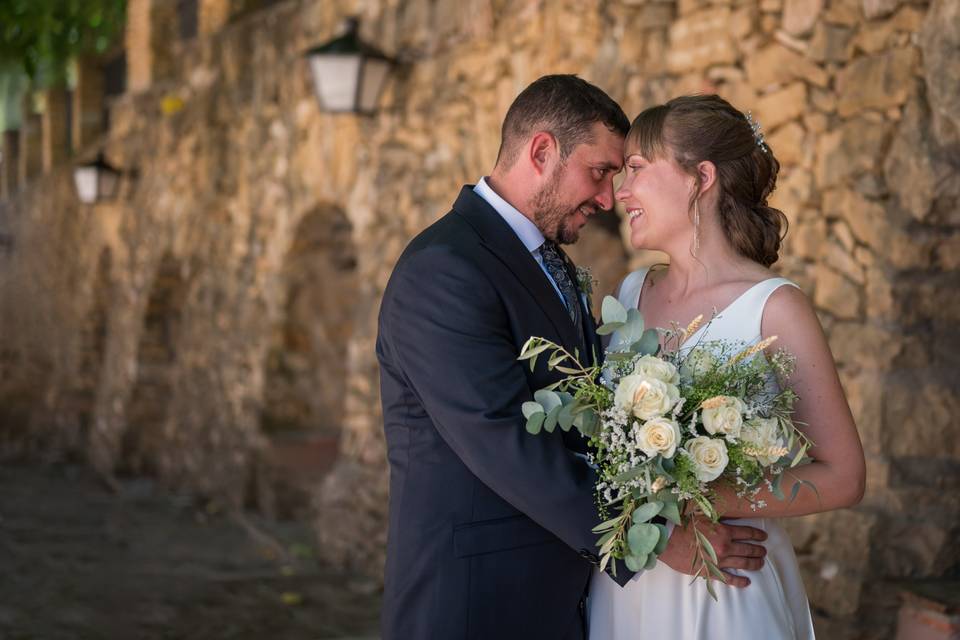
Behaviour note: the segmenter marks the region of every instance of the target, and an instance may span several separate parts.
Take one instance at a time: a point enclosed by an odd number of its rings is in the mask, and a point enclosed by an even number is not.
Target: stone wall
[[[515,94],[542,73],[575,72],[610,91],[629,114],[680,93],[714,90],[758,117],[783,168],[775,201],[792,223],[779,269],[804,287],[822,315],[868,455],[868,492],[859,508],[789,521],[823,637],[890,637],[898,595],[895,580],[957,574],[959,440],[952,423],[958,408],[956,335],[960,200],[960,16],[953,0],[685,0],[396,2],[392,0],[263,3],[260,10],[222,0],[200,2],[200,37],[178,41],[173,0],[131,0],[127,51],[130,92],[113,102],[104,147],[113,163],[132,170],[117,201],[82,207],[73,198],[67,164],[17,185],[0,208],[0,359],[0,443],[7,454],[83,455],[107,478],[118,472],[150,473],[237,504],[263,493],[249,489],[264,477],[264,451],[282,430],[338,435],[340,458],[314,499],[320,546],[333,561],[377,573],[383,554],[386,477],[373,344],[379,297],[398,254],[413,235],[446,211],[460,186],[487,172],[495,160],[501,119]],[[302,51],[333,36],[344,15],[360,14],[363,36],[403,60],[373,117],[322,113],[313,94]],[[618,219],[608,215],[575,249],[576,260],[595,266],[606,293],[626,270],[653,257],[629,253],[617,233]]]

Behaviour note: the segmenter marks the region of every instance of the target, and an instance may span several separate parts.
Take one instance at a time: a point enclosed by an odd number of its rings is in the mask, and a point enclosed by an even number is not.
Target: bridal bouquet
[[[601,335],[616,333],[601,367],[584,367],[575,354],[544,338],[532,337],[523,346],[519,359],[530,361],[531,370],[541,354],[548,358],[547,366],[565,375],[560,381],[535,393],[534,400],[522,405],[527,429],[532,434],[577,428],[591,444],[588,460],[598,470],[597,503],[602,522],[596,529],[602,571],[614,557],[634,571],[652,568],[669,540],[667,526],[652,521],[657,515],[678,525],[689,523],[694,527],[696,541],[695,574],[709,579],[710,574],[723,581],[715,551],[692,517],[698,511],[716,523],[720,516],[716,485],[721,482],[734,486],[739,497],[748,500],[755,511],[766,505],[755,497],[764,486],[780,499],[786,499],[780,487],[785,471],[805,461],[810,442],[790,419],[796,396],[789,388],[780,389],[771,381],[787,379],[793,370],[793,358],[781,349],[768,358],[761,353],[777,338],[770,338],[752,346],[715,341],[687,347],[684,342],[698,331],[702,316],[687,326],[663,330],[664,346],[660,344],[661,331],[646,328],[638,310],[626,308],[609,295],[603,300]],[[793,484],[791,499],[796,496],[801,484]],[[716,598],[711,582],[707,580],[708,591]]]

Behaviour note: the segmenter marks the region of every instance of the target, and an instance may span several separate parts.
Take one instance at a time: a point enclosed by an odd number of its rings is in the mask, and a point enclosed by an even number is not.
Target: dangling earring
[[[696,258],[700,244],[700,220],[699,199],[696,199],[694,205],[694,239],[693,254]]]

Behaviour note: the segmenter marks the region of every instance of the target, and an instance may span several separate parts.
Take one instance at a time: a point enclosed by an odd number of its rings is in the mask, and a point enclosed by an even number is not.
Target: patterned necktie
[[[547,271],[553,279],[563,296],[565,305],[572,322],[578,331],[582,331],[582,321],[577,287],[570,277],[563,258],[556,244],[547,239],[539,249]]]

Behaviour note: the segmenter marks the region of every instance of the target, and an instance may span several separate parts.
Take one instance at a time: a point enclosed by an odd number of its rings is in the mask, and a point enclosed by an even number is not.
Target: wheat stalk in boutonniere
[[[805,461],[810,442],[790,417],[797,397],[785,383],[793,369],[793,358],[783,350],[766,355],[773,338],[751,346],[717,341],[688,346],[684,343],[696,333],[703,319],[667,330],[646,329],[641,314],[609,296],[603,300],[601,335],[614,334],[602,367],[585,367],[559,344],[534,336],[523,345],[519,360],[529,360],[532,369],[541,355],[548,357],[547,367],[565,376],[522,405],[527,429],[532,434],[576,427],[591,443],[588,459],[597,471],[596,493],[601,524],[596,527],[602,568],[618,558],[632,571],[652,568],[669,541],[666,520],[693,528],[696,548],[694,572],[700,577],[723,580],[716,553],[694,518],[698,513],[717,523],[722,511],[715,490],[718,482],[728,483],[757,510],[766,506],[756,496],[764,485],[779,499],[786,499],[779,486],[786,471]],[[802,483],[793,484],[791,499],[795,497]],[[713,583],[707,580],[707,590],[715,597]]]

